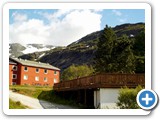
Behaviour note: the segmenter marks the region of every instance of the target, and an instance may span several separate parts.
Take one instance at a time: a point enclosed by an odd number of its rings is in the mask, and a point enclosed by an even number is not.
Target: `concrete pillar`
[[[99,108],[100,102],[100,90],[98,89],[94,91],[94,106],[95,108]]]

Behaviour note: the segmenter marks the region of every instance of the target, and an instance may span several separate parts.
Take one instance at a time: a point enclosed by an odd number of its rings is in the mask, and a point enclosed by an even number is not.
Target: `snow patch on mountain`
[[[44,53],[40,55],[39,58],[43,57],[45,54],[46,53]]]
[[[50,45],[36,44],[32,44],[22,45],[18,43],[12,43],[14,44],[9,44],[9,56],[14,57],[18,57],[24,54],[34,53],[35,52],[41,52],[50,50],[55,48],[55,46]]]
[[[25,54],[37,52],[40,52],[50,50],[50,48],[45,48],[47,47],[41,48],[39,49],[30,45],[31,46],[27,46],[25,50],[21,51]]]

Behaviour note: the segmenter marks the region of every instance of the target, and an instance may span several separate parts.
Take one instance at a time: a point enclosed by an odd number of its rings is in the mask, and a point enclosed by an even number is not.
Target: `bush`
[[[134,89],[130,89],[126,87],[121,89],[119,93],[117,105],[120,109],[139,109],[140,108],[137,103],[136,100],[137,95],[140,90],[142,90],[142,87],[140,86],[138,86]]]
[[[61,79],[64,80],[71,80],[76,79],[82,77],[88,76],[93,74],[94,72],[94,68],[93,70],[92,66],[82,65],[77,66],[73,64],[74,65],[72,65],[63,71],[62,74]]]
[[[16,105],[20,105],[19,106],[22,104],[20,103],[22,102],[18,101],[17,100]]]
[[[18,101],[17,102],[10,99],[9,100],[9,109],[25,109],[30,108],[22,104],[20,103],[22,102]]]

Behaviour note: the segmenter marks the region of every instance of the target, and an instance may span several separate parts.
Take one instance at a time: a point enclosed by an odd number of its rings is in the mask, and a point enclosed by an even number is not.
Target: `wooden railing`
[[[86,89],[93,88],[91,89],[98,88],[120,88],[126,86],[132,88],[134,88],[139,85],[144,86],[145,84],[145,75],[143,74],[99,74],[95,75],[79,78],[72,80],[60,82],[61,83],[56,83],[54,86],[54,90],[60,91],[80,89]]]

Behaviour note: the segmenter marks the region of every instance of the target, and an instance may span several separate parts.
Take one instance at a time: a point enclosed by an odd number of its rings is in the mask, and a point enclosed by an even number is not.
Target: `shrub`
[[[126,87],[121,89],[119,92],[118,100],[117,105],[120,109],[139,109],[140,108],[137,103],[136,100],[137,95],[140,90],[142,90],[142,87],[140,86],[138,86],[134,89],[130,89]]]
[[[22,104],[20,103],[22,102],[18,101],[17,100],[16,105],[20,106]]]
[[[63,71],[61,77],[62,80],[71,80],[76,79],[82,77],[88,76],[93,74],[94,72],[94,68],[93,70],[92,66],[82,65],[77,66],[73,64],[74,65],[72,65]]]

